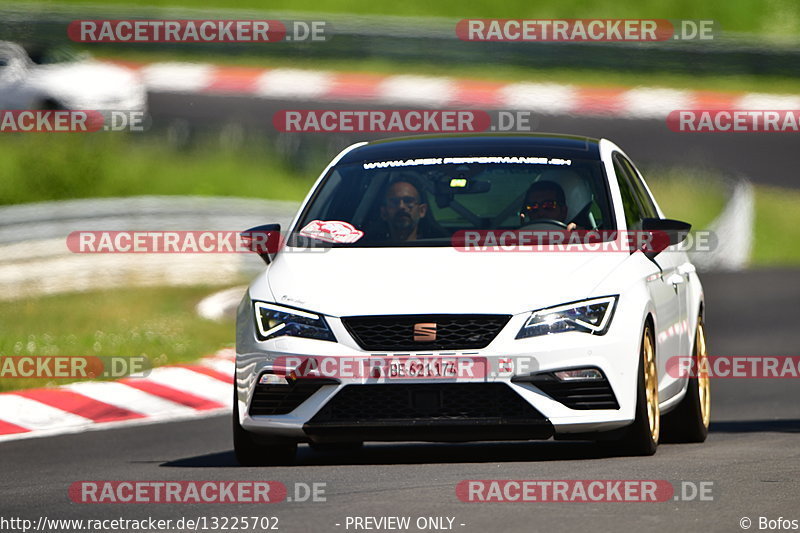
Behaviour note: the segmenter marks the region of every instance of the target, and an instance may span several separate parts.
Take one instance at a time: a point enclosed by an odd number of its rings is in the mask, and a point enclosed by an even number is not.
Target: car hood
[[[281,252],[263,275],[267,277],[251,287],[251,297],[255,299],[273,298],[275,302],[335,316],[386,314],[469,314],[473,313],[514,314],[593,296],[593,289],[630,255],[626,253],[573,253],[512,252],[500,253],[460,252],[450,248],[338,248],[312,252],[289,249]]]

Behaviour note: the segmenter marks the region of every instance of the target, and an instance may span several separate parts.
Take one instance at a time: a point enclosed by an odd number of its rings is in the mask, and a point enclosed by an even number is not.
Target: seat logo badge
[[[435,341],[437,337],[437,323],[418,323],[414,325],[414,341],[420,342],[431,341]]]

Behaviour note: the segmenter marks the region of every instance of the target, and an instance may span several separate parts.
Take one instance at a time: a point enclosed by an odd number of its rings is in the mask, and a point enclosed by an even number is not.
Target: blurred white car
[[[73,55],[63,52],[48,55],[28,54],[21,45],[0,40],[0,109],[65,109],[145,111],[147,99],[145,85],[136,73],[126,68],[90,59],[86,56]]]

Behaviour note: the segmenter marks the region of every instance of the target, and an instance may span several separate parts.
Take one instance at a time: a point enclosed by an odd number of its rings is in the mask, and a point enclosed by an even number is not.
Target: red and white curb
[[[567,84],[522,82],[514,83],[413,75],[387,75],[280,68],[274,69],[222,66],[207,64],[170,62],[145,64],[121,63],[138,70],[149,90],[155,92],[247,95],[260,98],[320,102],[355,102],[403,106],[444,107],[470,107],[490,109],[524,109],[546,114],[560,114],[662,119],[676,109],[764,109],[775,110],[800,108],[800,96],[759,93],[739,93],[642,87],[601,88]]]
[[[105,382],[77,382],[54,388],[28,389],[0,394],[0,441],[73,433],[117,427],[203,417],[229,412],[231,408],[235,351],[229,348],[202,359],[195,364],[168,365],[153,369],[146,378],[129,378]]]

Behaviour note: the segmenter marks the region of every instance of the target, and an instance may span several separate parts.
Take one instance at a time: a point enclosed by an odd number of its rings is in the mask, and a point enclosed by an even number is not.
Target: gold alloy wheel
[[[711,401],[710,396],[710,379],[708,373],[708,361],[703,323],[699,321],[697,329],[696,347],[697,359],[697,376],[699,399],[700,406],[703,425],[708,429],[710,420]]]
[[[660,430],[660,417],[658,393],[658,383],[657,370],[652,339],[650,334],[647,331],[644,336],[643,343],[645,392],[646,392],[647,411],[650,433],[653,442],[658,443]]]

